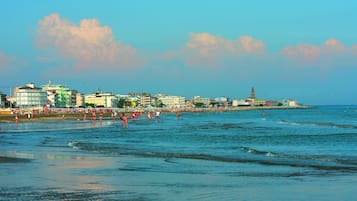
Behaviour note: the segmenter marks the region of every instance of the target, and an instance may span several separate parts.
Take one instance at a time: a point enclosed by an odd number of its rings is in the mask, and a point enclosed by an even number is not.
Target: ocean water
[[[20,160],[0,163],[0,200],[135,200],[140,201],[159,200],[354,200],[357,184],[357,106],[319,106],[312,109],[276,110],[257,111],[216,112],[208,113],[183,113],[178,120],[174,114],[162,114],[160,122],[148,121],[143,115],[134,122],[129,120],[129,129],[123,128],[120,121],[106,120],[94,124],[89,121],[61,121],[13,123],[0,123],[0,157],[18,158]]]

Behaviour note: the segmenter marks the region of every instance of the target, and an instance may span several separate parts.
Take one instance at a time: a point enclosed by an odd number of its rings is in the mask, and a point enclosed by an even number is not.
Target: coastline
[[[123,113],[127,116],[134,112],[139,112],[144,113],[149,112],[153,112],[157,110],[161,111],[163,114],[179,112],[223,112],[242,111],[265,110],[280,110],[303,109],[311,109],[316,107],[314,106],[262,106],[258,107],[228,107],[222,108],[224,107],[214,108],[178,108],[174,109],[168,108],[158,108],[155,110],[148,111],[141,109],[129,111],[122,111],[122,108],[114,108],[113,110],[117,111],[119,114]],[[27,119],[27,114],[18,115],[18,123],[25,122],[34,121],[38,122],[39,121],[67,120],[76,120],[78,119],[83,120],[84,112],[63,112],[59,113],[52,113],[46,114],[42,113],[38,114],[34,114],[31,119]],[[0,114],[0,123],[8,123],[15,122],[15,114]],[[113,119],[110,112],[103,112],[103,120]],[[86,113],[88,120],[89,118],[89,113]],[[97,115],[97,120],[99,119],[99,115]],[[118,119],[120,115],[116,117]],[[99,112],[96,113],[99,114]]]

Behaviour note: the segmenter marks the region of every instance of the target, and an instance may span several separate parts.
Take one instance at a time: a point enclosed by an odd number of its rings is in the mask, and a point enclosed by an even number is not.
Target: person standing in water
[[[181,115],[179,111],[176,111],[176,119],[179,119]]]
[[[150,112],[148,112],[147,115],[148,120],[151,121],[152,119],[152,113]]]
[[[156,121],[159,122],[160,120],[160,111],[156,111]]]
[[[124,113],[123,112],[120,118],[122,122],[122,124],[124,128],[128,128],[128,120]]]

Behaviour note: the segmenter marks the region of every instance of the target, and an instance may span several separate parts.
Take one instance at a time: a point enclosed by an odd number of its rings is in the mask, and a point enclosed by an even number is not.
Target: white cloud
[[[348,48],[337,40],[337,39],[332,38],[327,40],[321,45],[320,46],[308,44],[299,44],[295,46],[289,46],[282,48],[281,53],[298,61],[298,63],[306,64],[307,63],[313,63],[319,61],[319,60],[328,58],[328,60],[332,61],[334,57],[339,57],[344,55],[347,56],[355,51],[354,47],[350,48]]]
[[[65,19],[60,18],[58,14],[55,13],[45,17],[38,22],[37,41],[38,46],[43,49],[52,48],[58,51],[65,59],[74,60],[77,67],[86,67],[95,64],[99,64],[120,67],[125,67],[138,64],[137,57],[137,50],[129,45],[124,45],[121,41],[115,40],[115,38],[111,28],[107,26],[101,26],[97,19],[82,19],[79,25],[77,25]]]
[[[229,40],[222,37],[213,35],[209,33],[191,33],[190,38],[186,43],[185,49],[183,51],[187,58],[188,63],[195,65],[205,64],[208,65],[213,65],[220,58],[226,56],[238,56],[250,54],[260,54],[264,53],[264,49],[265,47],[263,42],[255,39],[250,36],[242,36],[238,39],[234,40]]]

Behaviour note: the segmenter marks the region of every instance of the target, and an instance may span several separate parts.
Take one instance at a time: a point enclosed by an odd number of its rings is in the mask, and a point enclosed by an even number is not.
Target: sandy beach
[[[296,106],[292,107],[282,106],[265,106],[261,107],[237,107],[215,108],[181,108],[177,109],[167,108],[159,108],[151,112],[158,110],[162,112],[163,114],[168,113],[172,113],[177,111],[182,112],[222,112],[239,111],[262,110],[271,110],[294,109],[306,109],[313,108],[313,106]],[[27,114],[22,114],[18,115],[18,122],[39,121],[63,120],[76,120],[78,119],[83,120],[84,112],[63,112],[59,113],[52,113],[46,114],[42,113],[38,114],[33,114],[32,118],[28,120]],[[127,116],[134,112],[139,112],[144,113],[149,112],[142,109],[132,109],[129,111],[122,111],[123,109],[116,108],[118,114],[117,119],[122,112]],[[0,122],[15,122],[15,114],[0,115]],[[103,120],[112,119],[111,112],[103,112]],[[89,113],[86,113],[86,118],[89,119]],[[96,118],[99,119],[99,111],[97,114]]]

